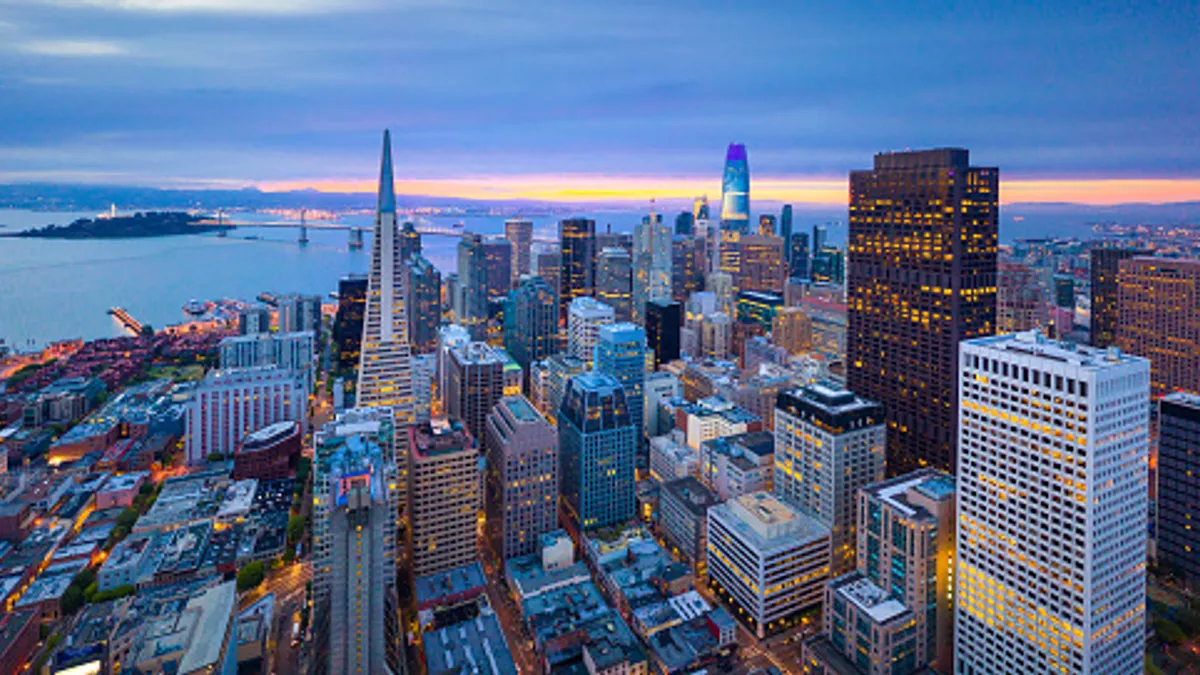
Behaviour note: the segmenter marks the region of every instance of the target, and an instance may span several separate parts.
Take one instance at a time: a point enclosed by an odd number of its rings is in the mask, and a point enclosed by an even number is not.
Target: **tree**
[[[1167,644],[1176,645],[1181,643],[1187,638],[1180,627],[1174,623],[1164,618],[1156,618],[1153,624],[1156,635],[1163,642]]]
[[[92,602],[96,596],[98,592],[98,582],[93,582],[84,588],[84,597],[87,602]]]
[[[139,489],[139,494],[146,495],[150,495],[154,493],[156,489],[156,484],[152,482],[144,482]]]
[[[239,570],[237,576],[237,591],[247,591],[260,585],[265,580],[265,568],[262,562],[254,561],[246,565]]]
[[[128,506],[118,517],[116,523],[116,528],[121,528],[127,531],[131,531],[139,516],[138,510]]]
[[[124,585],[96,593],[92,598],[92,603],[101,603],[131,595],[136,592],[136,588],[131,585]]]
[[[209,454],[206,458],[207,461],[211,463],[222,462],[225,458],[224,454],[219,453],[215,452]]]
[[[85,603],[85,599],[83,591],[79,586],[72,584],[66,590],[60,601],[60,610],[63,615],[67,615],[72,614],[76,611]]]
[[[293,515],[289,517],[287,527],[287,539],[289,546],[292,546],[304,536],[306,525],[306,517],[302,515]]]

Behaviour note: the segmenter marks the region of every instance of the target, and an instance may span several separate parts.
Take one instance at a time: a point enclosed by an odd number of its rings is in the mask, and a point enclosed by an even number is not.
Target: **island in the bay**
[[[156,212],[152,211],[125,216],[100,217],[92,219],[79,219],[68,225],[53,225],[12,233],[5,233],[0,236],[57,239],[105,239],[154,237],[204,233],[230,230],[231,226],[206,222],[200,217],[183,212],[169,211]]]

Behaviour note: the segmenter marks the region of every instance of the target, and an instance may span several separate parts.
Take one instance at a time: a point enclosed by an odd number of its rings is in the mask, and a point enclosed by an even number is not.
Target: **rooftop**
[[[460,672],[464,675],[516,675],[517,671],[514,660],[495,614],[488,613],[479,616],[472,620],[452,625],[433,632],[427,635],[424,642],[427,669],[430,675],[443,675]]]
[[[853,572],[829,582],[834,593],[853,604],[878,624],[886,623],[909,612],[908,608],[900,601],[891,597],[888,592],[878,586],[859,572]]]
[[[422,606],[429,602],[448,597],[486,586],[487,581],[480,563],[476,562],[462,567],[416,578],[414,582],[416,599],[418,606]]]
[[[910,491],[914,491],[928,499],[938,503],[954,497],[956,486],[953,477],[934,469],[923,469],[863,487],[863,492],[874,496],[908,518],[923,519],[927,520],[935,517],[925,507],[910,500]]]
[[[735,500],[713,506],[709,511],[711,518],[718,518],[726,525],[751,542],[760,553],[765,554],[778,550],[792,548],[830,537],[830,531],[814,519],[802,513],[766,492],[758,492],[740,496]]]
[[[281,421],[249,433],[243,439],[243,450],[252,450],[261,446],[270,445],[290,436],[299,433],[299,424],[294,421]]]
[[[1050,340],[1035,330],[967,340],[962,343],[966,347],[992,350],[1042,358],[1078,367],[1097,370],[1144,360],[1143,358],[1124,353],[1117,347],[1102,349],[1080,344]]]
[[[705,518],[708,508],[720,502],[719,497],[702,483],[694,475],[681,478],[663,483],[662,488],[663,493],[668,493],[672,498],[690,511],[695,518]]]

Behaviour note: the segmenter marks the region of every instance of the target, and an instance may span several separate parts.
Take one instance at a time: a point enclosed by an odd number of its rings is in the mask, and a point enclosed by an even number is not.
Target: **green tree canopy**
[[[262,562],[254,561],[246,565],[240,569],[237,575],[237,587],[238,591],[246,591],[257,587],[265,580],[265,568]]]

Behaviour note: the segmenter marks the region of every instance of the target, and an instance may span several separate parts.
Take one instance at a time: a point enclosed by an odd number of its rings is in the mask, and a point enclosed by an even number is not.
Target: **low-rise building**
[[[425,666],[430,675],[517,675],[517,668],[498,619],[494,613],[487,612],[473,619],[442,628],[426,635],[424,641]]]
[[[101,490],[95,493],[95,508],[99,510],[120,507],[128,507],[132,505],[135,498],[139,493],[141,487],[149,477],[149,472],[133,472],[110,477]]]
[[[749,493],[772,490],[774,481],[774,437],[771,432],[760,431],[713,439],[702,444],[698,470],[700,480],[717,494],[722,501],[730,500]]]
[[[32,659],[39,645],[39,628],[41,621],[37,611],[30,609],[5,613],[0,619],[0,672],[4,675],[18,675],[23,672]]]
[[[248,433],[234,455],[233,479],[238,480],[255,478],[267,480],[288,478],[295,475],[296,467],[302,448],[302,436],[300,424],[295,421],[282,421]]]
[[[651,478],[663,482],[669,481],[698,473],[699,455],[697,451],[687,445],[683,433],[677,429],[670,433],[655,437],[650,439],[650,457],[649,464]]]
[[[665,539],[674,547],[677,554],[690,565],[697,579],[706,575],[707,530],[707,510],[719,502],[719,497],[692,475],[662,483],[659,502],[658,523]]]

